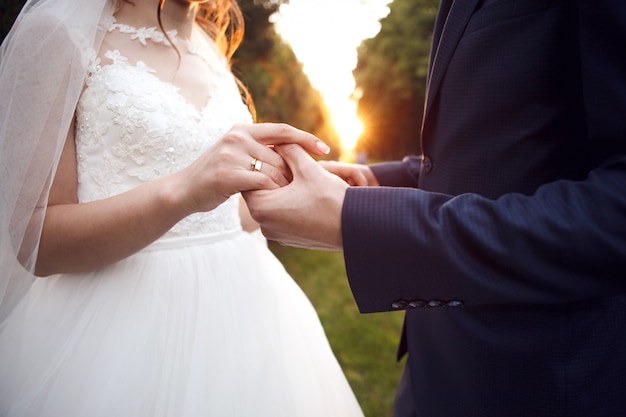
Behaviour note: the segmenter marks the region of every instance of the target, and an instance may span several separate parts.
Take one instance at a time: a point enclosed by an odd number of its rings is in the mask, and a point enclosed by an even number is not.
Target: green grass
[[[396,387],[404,364],[396,362],[396,351],[404,313],[396,312],[369,314],[360,314],[351,293],[347,279],[342,254],[291,248],[286,247],[270,242],[270,248],[283,263],[288,271],[307,294],[317,311],[333,350],[349,381],[362,407],[366,417],[391,417]]]

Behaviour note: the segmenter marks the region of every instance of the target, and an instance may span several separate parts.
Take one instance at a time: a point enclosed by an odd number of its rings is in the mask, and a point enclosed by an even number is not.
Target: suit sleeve
[[[508,194],[497,200],[486,199],[474,194],[466,194],[455,197],[405,188],[350,188],[347,193],[342,214],[345,262],[352,290],[361,312],[369,312],[393,310],[392,304],[400,300],[444,301],[457,300],[467,304],[562,302],[604,296],[626,291],[626,157],[621,157],[593,171],[585,181],[559,181],[542,186],[535,195]]]
[[[342,215],[342,230],[346,267],[353,294],[361,312],[387,311],[405,307],[408,301],[446,303],[452,300],[469,305],[501,303],[554,303],[608,296],[626,291],[626,123],[623,112],[626,107],[626,59],[617,40],[626,37],[626,9],[619,1],[589,4],[579,1],[581,69],[590,152],[603,156],[603,162],[590,171],[586,178],[578,181],[562,180],[544,184],[531,195],[508,193],[497,199],[488,199],[476,194],[447,195],[407,188],[350,188],[347,192]],[[383,185],[409,185],[405,180],[408,166],[406,162],[384,171],[373,170]]]

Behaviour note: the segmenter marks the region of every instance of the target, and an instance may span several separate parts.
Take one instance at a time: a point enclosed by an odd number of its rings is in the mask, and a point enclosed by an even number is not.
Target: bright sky
[[[289,42],[314,87],[320,91],[331,113],[333,121],[339,132],[344,150],[349,151],[353,149],[362,127],[356,115],[356,103],[350,99],[355,85],[352,72],[358,62],[356,49],[363,39],[374,37],[380,29],[379,20],[389,13],[387,5],[392,0],[290,0],[289,4],[282,5],[275,19],[277,30],[285,40]]]

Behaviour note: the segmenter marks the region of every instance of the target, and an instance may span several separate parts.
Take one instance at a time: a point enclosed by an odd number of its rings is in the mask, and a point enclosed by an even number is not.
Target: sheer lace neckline
[[[178,33],[175,29],[167,31],[167,37],[165,35],[158,27],[143,27],[139,28],[116,21],[118,20],[113,19],[109,26],[108,31],[109,32],[119,31],[120,33],[129,34],[131,35],[131,39],[139,41],[142,45],[147,45],[147,40],[150,40],[155,43],[159,43],[169,46],[172,45],[167,38],[168,37],[175,43],[177,43],[178,39],[177,37]],[[189,43],[189,40],[185,41]]]
[[[108,31],[110,33],[116,31],[125,34],[130,34],[131,40],[138,40],[142,45],[147,46],[147,39],[158,44],[162,44],[170,47],[172,44],[170,40],[177,46],[181,41],[178,37],[178,31],[174,29],[166,31],[167,37],[159,27],[143,27],[139,28],[126,24],[118,22],[114,17],[109,26]],[[192,41],[188,39],[182,40],[190,54],[198,56],[202,58]]]

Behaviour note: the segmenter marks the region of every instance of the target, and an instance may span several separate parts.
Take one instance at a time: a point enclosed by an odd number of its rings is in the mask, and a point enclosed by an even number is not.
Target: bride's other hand
[[[371,169],[366,165],[345,163],[334,161],[320,161],[320,165],[328,171],[338,176],[352,186],[379,186],[379,184]]]
[[[215,144],[193,163],[178,173],[175,188],[184,193],[182,197],[188,206],[189,212],[207,211],[212,210],[232,195],[242,191],[275,189],[289,184],[292,177],[291,171],[280,155],[274,151],[273,146],[288,143],[298,144],[311,154],[323,155],[329,152],[329,147],[313,135],[285,124],[262,123],[264,124],[236,124]]]

